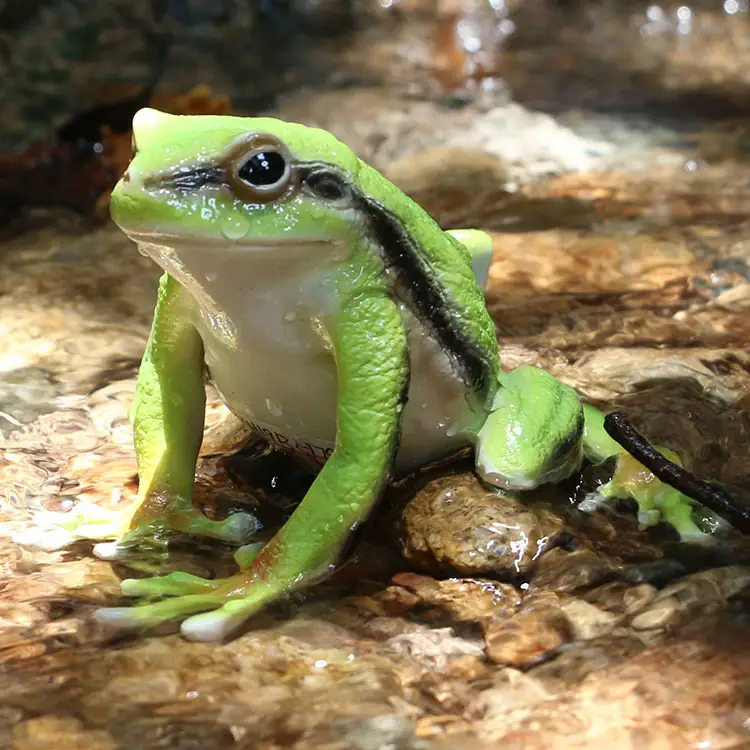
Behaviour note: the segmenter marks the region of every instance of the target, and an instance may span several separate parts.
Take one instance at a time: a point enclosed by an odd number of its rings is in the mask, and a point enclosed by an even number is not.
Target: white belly
[[[220,250],[214,254],[204,248],[180,248],[181,271],[165,266],[192,294],[192,319],[204,342],[205,358],[212,380],[229,408],[256,428],[277,448],[313,459],[320,466],[334,449],[336,433],[337,375],[332,349],[325,335],[324,320],[335,312],[336,298],[334,276],[341,259],[335,247],[286,247],[281,248]],[[402,436],[397,457],[397,471],[402,472],[445,456],[467,444],[466,430],[475,419],[466,400],[463,383],[456,377],[447,357],[407,310],[403,311],[410,345],[411,376],[409,394],[402,421]]]

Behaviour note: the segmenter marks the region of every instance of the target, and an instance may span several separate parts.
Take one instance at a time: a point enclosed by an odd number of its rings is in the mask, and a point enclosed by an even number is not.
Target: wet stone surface
[[[347,563],[327,582],[261,613],[236,640],[220,645],[188,643],[167,627],[148,637],[114,641],[91,618],[97,606],[118,604],[121,578],[180,570],[217,577],[233,571],[230,548],[181,540],[162,555],[145,548],[117,566],[93,558],[90,543],[51,553],[12,542],[38,510],[66,511],[83,502],[114,506],[132,501],[136,488],[132,438],[127,416],[155,298],[158,270],[112,227],[61,211],[33,211],[3,229],[0,257],[0,745],[12,750],[150,748],[380,750],[399,749],[743,747],[750,741],[750,546],[739,534],[727,533],[715,545],[681,545],[667,528],[640,530],[631,507],[605,506],[588,515],[574,504],[606,476],[590,468],[566,485],[518,497],[484,487],[463,463],[418,476],[392,489]],[[669,12],[659,33],[640,7],[613,14],[592,5],[586,23],[570,11],[570,27],[553,11],[527,29],[523,9],[513,11],[518,31],[503,48],[504,95],[461,99],[466,92],[436,95],[431,45],[445,30],[444,4],[413,2],[414,26],[391,25],[378,37],[369,22],[357,33],[326,40],[309,75],[336,60],[364,85],[284,83],[271,75],[261,85],[283,92],[274,113],[331,128],[424,205],[445,226],[480,226],[492,231],[495,251],[487,293],[505,366],[542,365],[596,404],[625,410],[650,439],[680,451],[699,474],[725,482],[738,494],[750,492],[750,256],[745,114],[738,103],[729,122],[691,121],[698,100],[727,104],[745,101],[748,14],[694,8],[695,35],[678,32]],[[241,509],[270,529],[281,523],[310,482],[303,472],[252,445],[237,454],[249,434],[209,390],[206,433],[197,474],[197,503],[211,517]],[[167,82],[177,87],[213,42],[179,43]],[[242,58],[226,84],[242,93],[256,62]],[[295,4],[306,20],[334,12],[330,3]],[[18,133],[22,100],[8,109],[3,133]],[[550,45],[527,44],[540,22],[554,31]],[[442,55],[437,77],[450,80],[455,60]],[[382,18],[383,7],[363,6],[364,19]],[[229,42],[247,48],[247,25]],[[643,122],[644,101],[662,113]],[[613,108],[612,91],[620,92],[623,114]],[[402,59],[402,47],[428,60]],[[391,80],[407,72],[408,88]]]

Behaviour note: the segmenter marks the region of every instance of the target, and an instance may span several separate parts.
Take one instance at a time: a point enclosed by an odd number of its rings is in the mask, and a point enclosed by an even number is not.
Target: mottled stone
[[[550,591],[528,596],[518,611],[506,620],[490,623],[485,630],[487,655],[495,663],[520,667],[527,667],[552,653],[571,638],[570,624],[562,608],[559,598]]]
[[[473,473],[451,475],[431,480],[411,499],[400,515],[403,528],[402,551],[407,560],[429,571],[453,571],[463,575],[483,575],[514,576],[529,570],[538,556],[553,543],[563,524],[561,517],[545,506],[527,503],[484,486]]]

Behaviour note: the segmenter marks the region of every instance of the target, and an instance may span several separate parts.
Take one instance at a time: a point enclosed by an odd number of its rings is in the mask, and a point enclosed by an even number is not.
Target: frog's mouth
[[[183,248],[193,250],[204,248],[225,248],[239,251],[256,252],[270,252],[285,248],[297,248],[301,249],[330,246],[338,247],[345,244],[332,238],[310,238],[300,237],[292,238],[234,237],[224,236],[220,237],[210,236],[199,237],[166,231],[146,231],[132,230],[121,227],[125,234],[138,245],[142,253],[153,257],[151,248],[178,250]],[[143,248],[149,248],[145,253]]]

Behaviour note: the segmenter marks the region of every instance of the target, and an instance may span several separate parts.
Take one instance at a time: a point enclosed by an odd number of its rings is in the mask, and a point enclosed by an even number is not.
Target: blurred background
[[[127,131],[132,112],[147,101],[171,111],[227,111],[250,114],[270,112],[331,129],[379,168],[433,145],[458,145],[499,155],[521,183],[549,172],[677,162],[676,146],[688,170],[744,155],[747,106],[748,16],[745,0],[703,1],[690,5],[637,3],[630,0],[289,0],[110,0],[102,3],[68,0],[5,0],[0,6],[0,153],[0,186],[6,216],[13,202],[68,204],[84,209],[123,167],[129,150],[118,147],[117,136]],[[554,122],[533,117],[536,112],[553,114]],[[20,159],[25,150],[43,143],[45,147]]]

